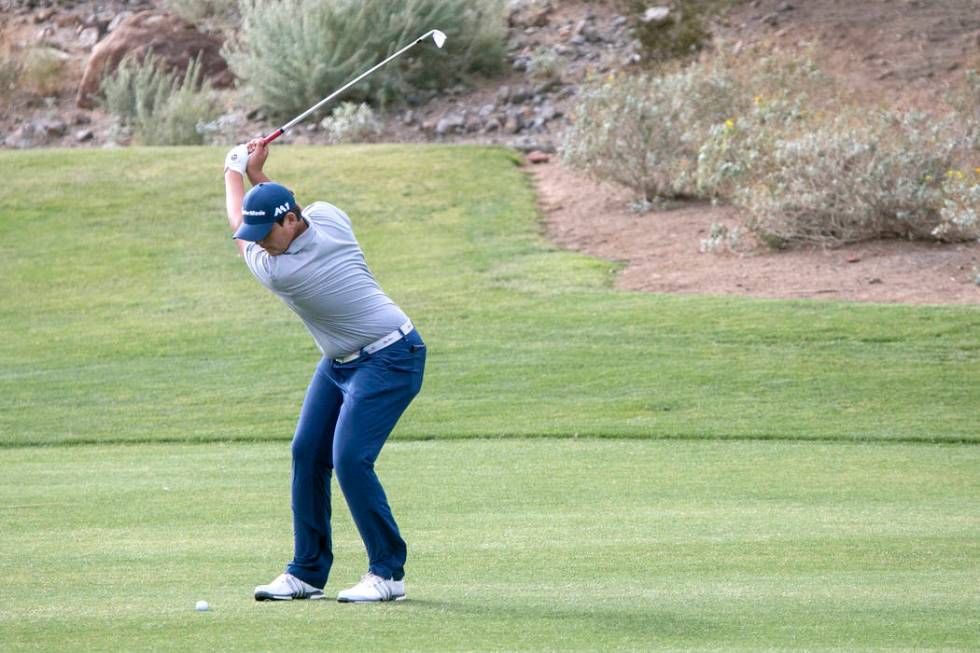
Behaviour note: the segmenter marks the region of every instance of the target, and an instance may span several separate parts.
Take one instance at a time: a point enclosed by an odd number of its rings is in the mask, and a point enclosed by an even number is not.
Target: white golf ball
[[[209,611],[209,606],[208,602],[203,600],[198,600],[195,605],[195,610],[200,611]]]

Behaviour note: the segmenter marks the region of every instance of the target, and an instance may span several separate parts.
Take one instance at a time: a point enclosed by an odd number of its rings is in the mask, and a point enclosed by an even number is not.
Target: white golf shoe
[[[267,585],[256,586],[254,595],[256,601],[306,599],[315,600],[324,598],[323,591],[288,573],[283,573]]]
[[[339,593],[336,599],[340,602],[372,602],[398,600],[405,599],[404,580],[385,579],[370,572],[361,577],[360,582],[356,585]]]

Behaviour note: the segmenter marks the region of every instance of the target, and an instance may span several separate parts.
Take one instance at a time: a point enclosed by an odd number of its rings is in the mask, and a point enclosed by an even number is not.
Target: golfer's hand
[[[231,149],[226,156],[225,163],[225,171],[230,170],[237,172],[244,176],[249,158],[248,150],[246,145],[240,144]]]
[[[268,145],[263,143],[262,138],[257,138],[247,142],[247,148],[249,153],[249,157],[247,165],[247,172],[251,176],[262,172],[264,165],[269,153]]]

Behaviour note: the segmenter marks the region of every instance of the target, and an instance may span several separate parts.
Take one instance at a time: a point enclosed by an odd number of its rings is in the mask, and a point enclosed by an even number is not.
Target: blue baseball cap
[[[263,182],[250,189],[245,195],[243,201],[243,221],[232,238],[253,242],[261,240],[267,236],[276,220],[281,218],[291,211],[296,213],[297,204],[291,191],[279,184],[271,182]]]

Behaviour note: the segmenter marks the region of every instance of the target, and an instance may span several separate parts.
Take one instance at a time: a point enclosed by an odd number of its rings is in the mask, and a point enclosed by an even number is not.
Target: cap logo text
[[[277,217],[289,211],[289,204],[283,204],[275,208],[274,217]]]

